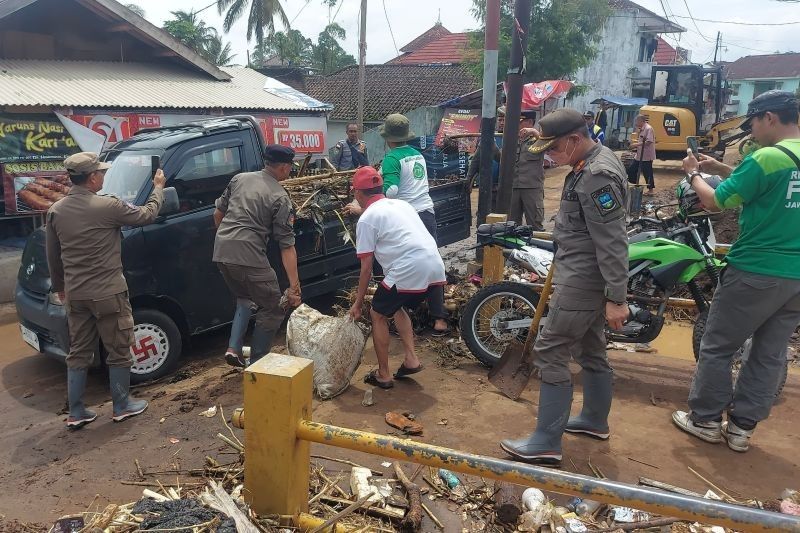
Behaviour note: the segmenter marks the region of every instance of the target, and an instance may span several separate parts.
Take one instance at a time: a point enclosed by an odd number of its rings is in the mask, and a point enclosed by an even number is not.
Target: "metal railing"
[[[260,514],[296,515],[307,510],[308,502],[310,453],[309,442],[317,443],[450,470],[456,472],[528,486],[567,495],[584,497],[604,503],[624,506],[680,519],[728,527],[743,531],[800,531],[800,517],[674,493],[479,455],[399,438],[338,427],[309,420],[311,411],[313,363],[308,360],[277,354],[271,354],[244,370],[245,410],[237,410],[233,418],[234,425],[245,429],[245,492],[254,511]],[[245,412],[249,415],[245,425]]]

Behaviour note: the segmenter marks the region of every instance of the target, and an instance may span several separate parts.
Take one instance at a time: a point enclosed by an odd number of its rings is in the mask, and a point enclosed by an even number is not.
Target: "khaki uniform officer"
[[[121,261],[121,227],[126,226],[139,226],[151,223],[157,216],[163,201],[164,173],[159,169],[154,177],[154,190],[144,206],[135,206],[113,197],[96,195],[103,187],[105,172],[111,165],[99,161],[97,154],[84,151],[65,159],[65,166],[74,185],[65,198],[58,201],[48,211],[46,229],[46,247],[53,292],[57,292],[65,303],[70,335],[70,350],[67,357],[69,413],[67,428],[76,429],[95,420],[97,414],[85,408],[82,398],[86,383],[88,368],[98,347],[98,335],[108,353],[107,360],[113,404],[113,420],[117,422],[142,413],[147,407],[147,402],[129,397],[131,357],[130,348],[134,341],[133,329],[134,323]]]
[[[623,165],[610,150],[591,139],[581,114],[572,109],[560,109],[544,117],[539,123],[542,133],[532,149],[547,153],[559,164],[569,164],[573,169],[566,177],[559,210],[555,221],[554,240],[558,247],[554,262],[556,290],[550,304],[547,323],[535,341],[536,363],[542,375],[536,431],[523,439],[501,441],[501,447],[515,458],[540,463],[555,463],[561,460],[561,439],[564,431],[587,434],[605,440],[609,434],[607,419],[611,403],[612,370],[607,360],[604,328],[606,320],[613,329],[620,329],[629,312],[626,303],[628,268],[628,246],[625,221],[626,175]],[[581,415],[568,420],[573,392],[569,363],[572,357],[582,366],[584,401]]]
[[[509,210],[509,219],[521,223],[524,213],[526,223],[537,231],[543,231],[544,211],[544,153],[530,150],[536,141],[536,135],[527,135],[533,124],[535,112],[529,111],[523,111],[520,126],[520,141],[518,145],[514,178],[512,184],[511,204]]]
[[[267,240],[275,240],[281,248],[281,257],[290,285],[287,291],[287,302],[294,307],[300,305],[301,298],[294,233],[294,212],[288,194],[279,182],[289,178],[295,153],[292,149],[278,145],[270,145],[265,148],[264,155],[266,166],[262,171],[238,174],[234,176],[220,198],[216,202],[214,217],[217,228],[213,257],[229,289],[235,297],[247,299],[255,303],[259,308],[255,315],[255,325],[251,346],[251,362],[255,362],[269,352],[273,338],[286,315],[280,306],[281,294],[276,275],[267,258]],[[226,361],[233,366],[245,367],[247,362],[242,355],[231,352],[226,354]]]

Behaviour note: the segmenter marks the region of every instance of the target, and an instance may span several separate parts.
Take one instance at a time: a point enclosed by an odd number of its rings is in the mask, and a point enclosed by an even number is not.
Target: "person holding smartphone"
[[[638,115],[635,120],[635,126],[639,130],[637,142],[631,144],[630,148],[635,150],[635,160],[629,171],[629,181],[638,185],[640,172],[644,174],[647,186],[647,190],[644,194],[648,196],[653,196],[655,188],[653,166],[653,162],[656,157],[655,140],[655,136],[653,128],[649,124],[644,115]]]

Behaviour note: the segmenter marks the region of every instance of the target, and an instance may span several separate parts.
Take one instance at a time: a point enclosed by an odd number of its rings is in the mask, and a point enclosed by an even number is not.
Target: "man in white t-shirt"
[[[359,319],[372,272],[373,258],[383,266],[384,278],[373,297],[370,313],[374,345],[379,367],[365,376],[364,382],[384,389],[393,388],[392,374],[389,369],[389,334],[388,319],[393,318],[404,348],[404,361],[393,377],[402,378],[420,371],[423,367],[415,353],[412,323],[404,308],[413,309],[421,303],[432,289],[446,284],[445,269],[435,241],[413,207],[406,201],[386,198],[383,193],[383,179],[374,167],[362,167],[354,175],[352,185],[355,198],[363,212],[356,227],[356,252],[362,262],[356,299],[348,314],[355,320]]]

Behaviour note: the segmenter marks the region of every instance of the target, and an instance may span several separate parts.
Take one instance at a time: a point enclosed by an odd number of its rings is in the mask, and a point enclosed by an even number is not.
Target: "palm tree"
[[[214,29],[214,36],[207,44],[204,55],[208,60],[219,66],[227,66],[231,64],[235,56],[232,52],[230,42],[223,44],[222,39]]]
[[[164,22],[164,29],[178,40],[198,53],[204,55],[209,43],[218,35],[214,28],[208,26],[201,20],[197,17],[197,13],[179,10],[170,12],[175,18]]]
[[[223,24],[224,31],[229,32],[236,21],[243,16],[249,5],[249,10],[247,22],[247,40],[250,41],[255,34],[257,44],[264,42],[265,28],[270,35],[275,31],[275,17],[279,18],[283,27],[288,29],[291,25],[279,0],[217,0],[217,7],[220,14],[226,11]]]

